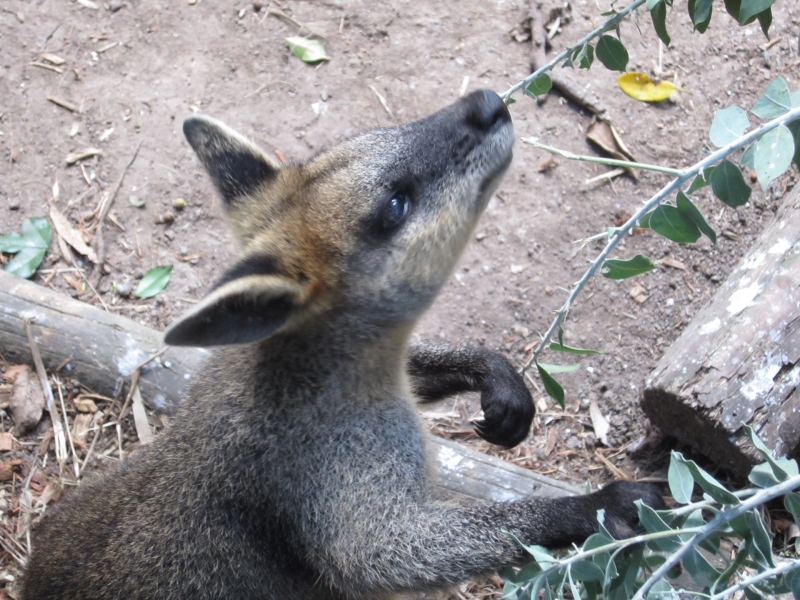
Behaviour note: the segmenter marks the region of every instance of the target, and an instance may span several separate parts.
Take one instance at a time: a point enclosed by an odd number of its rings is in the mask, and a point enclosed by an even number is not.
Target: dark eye
[[[386,230],[391,230],[396,228],[404,222],[410,211],[411,207],[411,202],[407,195],[398,195],[393,197],[386,204],[382,212],[381,223],[382,227]]]

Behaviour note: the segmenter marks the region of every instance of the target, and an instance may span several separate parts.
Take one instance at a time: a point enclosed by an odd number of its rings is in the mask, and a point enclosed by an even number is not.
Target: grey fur
[[[585,538],[597,529],[596,510],[604,507],[607,527],[615,534],[628,534],[636,521],[635,498],[657,505],[661,500],[651,487],[618,483],[590,496],[552,500],[530,499],[509,503],[451,504],[432,499],[423,432],[416,413],[412,388],[431,398],[467,388],[482,391],[487,419],[482,433],[512,443],[522,434],[508,423],[521,418],[525,434],[533,414],[529,393],[507,361],[491,353],[407,345],[412,328],[448,275],[510,159],[513,133],[507,112],[493,92],[478,92],[420,122],[364,134],[305,164],[278,169],[248,142],[210,119],[189,121],[190,139],[226,202],[242,258],[208,299],[167,333],[171,343],[260,341],[215,349],[191,386],[173,423],[156,441],[119,468],[82,487],[59,504],[34,535],[34,551],[24,580],[23,600],[382,599],[405,591],[441,588],[524,561],[525,553],[505,530],[527,543],[562,545]],[[393,195],[410,194],[412,208],[400,227],[387,232],[381,224]],[[247,164],[247,181],[237,181],[235,164]],[[237,159],[225,164],[228,151]]]

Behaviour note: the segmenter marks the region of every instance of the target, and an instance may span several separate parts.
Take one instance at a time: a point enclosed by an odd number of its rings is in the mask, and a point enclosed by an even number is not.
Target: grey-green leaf
[[[668,531],[672,531],[672,528],[664,522],[652,508],[642,503],[641,500],[634,501],[639,511],[640,522],[649,533],[656,533]],[[673,552],[682,546],[682,542],[676,534],[675,537],[665,537],[654,540],[654,543],[662,550],[666,552]]]
[[[637,255],[632,258],[627,260],[611,259],[604,262],[602,269],[602,275],[607,278],[612,279],[626,279],[647,272],[656,268],[655,264],[647,257],[642,255]]]
[[[542,367],[550,374],[561,373],[568,373],[578,371],[581,365],[559,365],[544,363],[537,363]]]
[[[736,505],[740,503],[739,499],[732,493],[726,489],[712,476],[700,467],[693,461],[684,459],[681,455],[673,454],[672,459],[683,463],[689,470],[695,482],[710,496],[716,501],[722,504],[731,505]]]
[[[660,40],[667,46],[670,44],[671,40],[666,27],[667,6],[665,0],[660,0],[651,8],[647,8],[649,9],[654,28]]]
[[[781,125],[771,130],[754,143],[754,169],[762,189],[766,190],[769,183],[784,173],[791,165],[795,150],[793,136],[789,129],[785,125]]]
[[[598,41],[596,47],[596,56],[607,69],[624,72],[629,59],[628,53],[623,44],[615,37],[608,35],[602,35]]]
[[[745,432],[751,442],[758,451],[766,460],[772,468],[775,476],[779,481],[783,481],[792,476],[797,476],[799,473],[797,461],[783,457],[777,459],[773,457],[771,452],[750,425],[744,425]]]
[[[718,578],[720,574],[696,548],[692,548],[684,557],[681,562],[684,567],[689,573],[694,581],[703,587],[707,587],[713,584]]]
[[[701,212],[682,191],[678,191],[676,202],[678,210],[692,220],[701,232],[707,236],[715,246],[717,238],[715,230],[709,225]]]
[[[749,120],[745,111],[737,106],[732,106],[727,108],[716,110],[714,118],[710,130],[710,140],[716,146],[721,148],[729,144],[742,136],[750,124]]]
[[[690,17],[696,30],[701,33],[705,32],[710,22],[712,11],[713,0],[689,0],[688,8]]]
[[[563,409],[565,406],[565,397],[563,388],[542,366],[537,363],[537,368],[545,388],[548,395],[556,400]]]
[[[746,22],[750,19],[769,9],[776,0],[742,0],[740,6],[739,18],[740,22]]]
[[[561,343],[553,342],[550,346],[550,350],[580,355],[586,355],[603,354],[603,352],[595,350],[572,347],[566,345]]]
[[[22,226],[22,235],[14,233],[0,236],[0,252],[17,254],[5,266],[5,270],[23,278],[31,277],[41,263],[49,246],[52,231],[49,223],[46,219],[39,217],[33,217],[24,220]]]
[[[151,269],[146,273],[139,283],[135,291],[135,295],[140,298],[150,298],[156,295],[164,289],[168,284],[173,265],[167,265],[165,266],[158,266]]]
[[[290,52],[304,62],[311,63],[330,60],[326,53],[325,49],[320,41],[299,36],[284,38],[289,46]]]
[[[552,81],[549,75],[545,73],[532,81],[525,89],[525,91],[534,96],[540,96],[546,94],[552,87]]]
[[[574,578],[581,581],[602,581],[604,577],[604,574],[600,567],[594,563],[584,560],[571,564],[571,573]]]
[[[755,170],[754,160],[755,150],[755,144],[751,144],[746,148],[741,157],[740,162],[740,166],[747,167],[752,170]]]
[[[711,183],[710,178],[712,172],[713,174],[714,166],[708,167],[700,172],[693,180],[688,189],[686,193],[690,194],[708,185]]]
[[[778,77],[770,83],[765,92],[756,102],[750,112],[763,119],[771,119],[784,114],[791,109],[791,99],[787,83],[782,77]]]
[[[668,470],[668,478],[669,488],[674,499],[681,504],[687,504],[691,502],[691,498],[694,482],[691,473],[685,463],[675,459],[676,456],[683,457],[673,450]]]
[[[578,63],[580,69],[590,69],[594,59],[594,47],[590,44],[586,44],[574,52],[573,51],[572,61]]]
[[[661,235],[675,242],[683,244],[696,242],[699,238],[701,234],[699,228],[691,218],[675,207],[665,204],[661,204],[655,209],[650,219],[650,228]]]
[[[726,159],[716,166],[710,177],[713,192],[717,198],[727,205],[733,208],[746,204],[751,194],[752,190],[745,182],[740,169],[733,163]]]

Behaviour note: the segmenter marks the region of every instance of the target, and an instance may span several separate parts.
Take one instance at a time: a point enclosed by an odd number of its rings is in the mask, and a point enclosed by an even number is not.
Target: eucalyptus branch
[[[644,215],[661,203],[665,198],[677,190],[690,179],[743,147],[760,138],[766,133],[779,126],[800,118],[800,107],[797,107],[751,131],[712,153],[689,168],[681,170],[674,180],[663,187],[642,206],[626,223],[615,231],[604,248],[572,289],[564,305],[557,312],[555,318],[546,332],[542,337],[541,342],[532,356],[521,369],[523,375],[532,364],[536,363],[553,335],[562,324],[575,300],[582,290],[627,232],[631,230],[641,219]]]
[[[697,533],[679,549],[668,557],[666,561],[655,571],[634,596],[632,600],[639,600],[646,598],[651,588],[660,580],[676,565],[680,562],[682,558],[696,546],[714,532],[720,529],[722,525],[729,522],[740,515],[772,499],[785,494],[800,486],[800,474],[790,478],[779,484],[763,490],[755,494],[740,504],[728,510],[719,513],[701,528],[701,531]]]
[[[641,169],[669,174],[676,176],[681,174],[682,170],[672,168],[603,157],[580,155],[561,149],[539,143],[534,137],[521,138],[521,142],[556,155],[561,156],[570,160],[597,163],[628,168]]]
[[[558,54],[554,58],[521,81],[511,87],[500,95],[504,101],[513,94],[528,85],[539,76],[549,71],[565,59],[569,57],[577,50],[593,39],[615,28],[627,16],[646,2],[646,0],[635,0],[633,3],[626,7],[575,43]]]
[[[709,600],[722,600],[730,597],[737,591],[748,588],[752,586],[768,579],[774,577],[793,571],[800,568],[800,561],[788,561],[780,566],[772,569],[766,570],[747,579],[743,580],[739,583],[717,594],[710,596]]]

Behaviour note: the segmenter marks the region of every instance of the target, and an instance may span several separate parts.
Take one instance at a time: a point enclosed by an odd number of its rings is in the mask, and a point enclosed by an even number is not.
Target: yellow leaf
[[[618,83],[623,92],[635,99],[647,102],[657,102],[665,100],[670,97],[673,92],[680,89],[672,83],[665,81],[656,84],[648,75],[641,73],[630,72],[622,74],[618,78]]]

